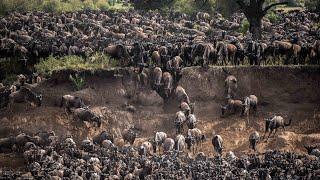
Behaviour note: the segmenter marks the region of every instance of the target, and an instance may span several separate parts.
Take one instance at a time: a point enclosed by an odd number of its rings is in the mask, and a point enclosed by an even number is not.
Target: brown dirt
[[[239,84],[237,94],[241,97],[254,93],[259,99],[258,113],[254,116],[250,116],[250,125],[246,124],[247,119],[234,115],[224,118],[220,118],[219,106],[224,102],[224,81],[226,74],[221,67],[212,67],[206,70],[199,68],[185,68],[179,84],[185,88],[192,101],[196,103],[195,113],[199,121],[199,128],[205,132],[207,139],[201,150],[208,154],[213,156],[213,149],[211,143],[211,134],[213,130],[224,138],[225,152],[232,150],[238,155],[249,152],[248,135],[256,129],[263,136],[264,126],[263,118],[276,113],[286,118],[293,117],[292,126],[286,128],[286,132],[278,131],[276,137],[270,138],[268,142],[261,142],[258,146],[258,151],[263,152],[269,149],[275,149],[287,151],[305,152],[303,145],[307,143],[320,143],[320,137],[320,80],[320,67],[297,66],[295,67],[226,67],[225,69],[237,77]],[[174,100],[164,103],[160,96],[149,88],[139,86],[135,74],[132,69],[110,69],[93,72],[87,71],[80,72],[86,77],[86,88],[80,91],[75,91],[68,80],[69,74],[74,71],[63,71],[55,73],[51,79],[45,81],[34,87],[35,91],[44,94],[43,107],[25,109],[25,104],[16,104],[13,109],[13,113],[2,110],[0,114],[1,125],[0,130],[0,138],[20,132],[34,133],[43,130],[54,130],[60,137],[73,136],[78,142],[86,137],[91,137],[105,129],[109,130],[119,137],[121,136],[121,131],[133,124],[142,130],[136,145],[147,138],[152,137],[155,131],[165,131],[173,138],[175,132],[174,127],[174,115],[178,108],[178,103]],[[65,94],[74,94],[82,97],[85,101],[94,111],[104,114],[104,122],[101,128],[97,128],[87,123],[76,123],[72,121],[72,117],[67,117],[63,109],[57,106],[60,98]],[[134,113],[126,112],[124,104],[132,104],[138,110]],[[1,166],[16,168],[20,160],[15,163],[1,163]],[[16,159],[14,155],[9,156],[2,153],[0,159]],[[123,77],[116,76],[121,73]]]

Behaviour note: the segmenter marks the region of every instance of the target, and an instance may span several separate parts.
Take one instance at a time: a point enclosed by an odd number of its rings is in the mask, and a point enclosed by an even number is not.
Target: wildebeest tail
[[[292,118],[290,118],[288,123],[284,123],[285,126],[290,126],[292,121]]]

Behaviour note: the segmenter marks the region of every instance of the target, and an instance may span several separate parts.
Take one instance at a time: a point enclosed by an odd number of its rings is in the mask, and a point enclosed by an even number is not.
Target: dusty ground
[[[275,149],[288,151],[305,152],[303,145],[310,143],[320,143],[320,137],[320,67],[250,67],[226,68],[226,70],[233,74],[238,78],[239,83],[238,98],[251,94],[256,94],[260,102],[257,114],[249,117],[249,124],[246,123],[247,119],[234,115],[221,119],[219,109],[224,100],[224,94],[223,84],[226,73],[220,68],[214,67],[206,70],[199,68],[184,68],[182,78],[179,82],[186,90],[192,101],[196,103],[195,114],[199,121],[198,128],[205,132],[207,139],[201,150],[208,154],[213,156],[213,149],[211,143],[211,134],[213,130],[223,137],[224,141],[225,152],[232,150],[238,155],[249,152],[248,135],[256,129],[262,136],[264,129],[264,123],[263,119],[273,114],[280,114],[288,120],[290,116],[294,119],[291,126],[287,128],[285,132],[280,131],[267,142],[261,142],[258,146],[258,151],[263,152],[269,149]],[[129,69],[102,70],[94,73],[90,72],[82,72],[86,78],[86,88],[80,91],[75,91],[67,78],[71,72],[58,72],[51,78],[32,88],[45,96],[42,107],[26,109],[24,104],[16,104],[11,112],[1,109],[0,116],[1,121],[0,138],[22,132],[35,133],[42,130],[54,130],[60,137],[72,136],[78,141],[87,137],[91,137],[105,129],[114,133],[117,137],[121,137],[121,131],[133,124],[142,130],[135,144],[136,146],[145,139],[152,137],[155,131],[163,131],[169,133],[170,137],[175,137],[174,116],[179,104],[173,99],[168,102],[164,103],[162,99],[156,92],[145,86],[139,85],[136,75]],[[60,97],[65,94],[74,94],[83,98],[95,111],[104,115],[104,123],[100,129],[86,123],[75,123],[71,117],[66,116],[63,109],[58,107]],[[0,154],[1,167],[18,168],[24,162],[14,154]],[[130,104],[135,106],[137,110],[134,114],[125,110],[125,104]]]

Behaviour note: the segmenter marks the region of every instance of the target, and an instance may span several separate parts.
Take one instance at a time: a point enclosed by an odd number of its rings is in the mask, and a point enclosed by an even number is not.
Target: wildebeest
[[[311,145],[307,146],[304,146],[306,149],[309,155],[313,155],[320,158],[320,152],[319,147]]]
[[[205,136],[206,135],[202,134],[201,130],[197,129],[199,128],[195,128],[193,129],[189,129],[187,134],[187,138],[186,136],[185,141],[189,150],[191,150],[191,147],[194,154],[196,149],[197,150],[199,145],[202,146],[202,142],[205,140]]]
[[[222,155],[223,145],[223,140],[221,136],[216,134],[213,134],[212,143],[213,147],[214,145],[214,150],[220,155]]]
[[[21,87],[20,90],[17,91],[10,94],[9,97],[9,101],[8,108],[12,110],[11,107],[13,103],[21,103],[25,102],[31,105],[41,106],[42,98],[42,94],[38,95],[31,91],[31,89],[25,87]]]
[[[160,155],[160,148],[163,144],[166,138],[167,138],[167,134],[163,132],[156,132],[155,136],[153,140],[153,152],[155,153],[157,152],[157,148],[159,153]]]
[[[177,86],[175,90],[175,93],[176,97],[180,103],[185,102],[189,105],[190,104],[190,100],[189,97],[186,92],[184,88],[180,86]]]
[[[225,80],[225,84],[224,84],[227,97],[228,98],[235,98],[236,94],[236,92],[238,84],[237,78],[233,75],[228,75],[226,79]]]
[[[258,99],[255,95],[249,95],[247,98],[246,96],[243,105],[244,103],[244,110],[243,114],[245,114],[249,115],[249,111],[252,109],[256,114],[257,109]]]
[[[250,148],[251,148],[255,151],[257,151],[256,147],[259,140],[260,140],[260,136],[258,132],[256,131],[254,131],[254,132],[250,134],[249,138]]]
[[[110,133],[109,133],[106,131],[102,131],[101,133],[93,137],[93,143],[98,144],[102,145],[100,144],[105,140],[110,140],[113,144],[114,140],[114,136]]]
[[[147,141],[146,141],[142,143],[139,148],[138,152],[140,156],[143,156],[152,155],[152,153],[153,147],[151,143]]]
[[[179,110],[176,114],[175,121],[176,134],[179,134],[183,132],[183,125],[186,120],[186,117],[184,112],[180,111]]]
[[[61,107],[65,107],[66,111],[66,112],[70,113],[71,112],[71,108],[84,108],[85,106],[85,105],[83,101],[80,97],[69,95],[63,95],[61,99],[60,106]]]
[[[182,135],[180,134],[176,136],[175,141],[175,149],[176,149],[178,153],[183,152],[185,148],[185,137]]]
[[[74,120],[78,121],[81,120],[79,121],[95,122],[99,128],[100,126],[101,128],[102,120],[102,115],[98,115],[96,114],[91,110],[87,108],[77,108],[73,110],[74,118]]]
[[[227,104],[223,106],[221,106],[221,112],[222,116],[224,116],[228,113],[229,113],[233,114],[237,112],[241,112],[241,115],[243,115],[243,108],[244,106],[242,101],[240,100],[238,100],[228,99],[228,104]]]
[[[163,86],[164,94],[166,99],[169,98],[172,92],[173,86],[173,79],[170,73],[168,72],[164,72],[162,76],[163,82]]]
[[[161,86],[162,75],[162,71],[161,68],[157,67],[156,66],[153,70],[153,77],[152,75],[153,79],[152,84],[153,89],[158,90],[159,90],[159,89]]]
[[[129,143],[130,145],[134,145],[133,144],[137,136],[137,133],[131,128],[127,129],[125,129],[122,133],[122,137],[124,141]]]
[[[181,102],[179,106],[180,109],[183,113],[184,111],[184,113],[187,117],[189,114],[193,114],[194,110],[194,103],[190,103],[190,106],[189,104],[185,102]]]
[[[109,45],[109,46],[105,48],[105,52],[111,56],[112,57],[121,59],[124,62],[121,64],[132,64],[133,62],[132,58],[131,58],[129,53],[127,47],[121,44],[116,44],[118,45]]]
[[[175,142],[174,141],[172,138],[166,138],[163,143],[163,150],[165,153],[172,152],[174,149]]]
[[[292,119],[290,118],[288,123],[286,123],[284,122],[284,118],[281,116],[279,116],[275,115],[275,116],[268,118],[265,119],[265,132],[263,138],[264,139],[266,133],[269,131],[269,134],[267,138],[268,139],[273,131],[275,130],[274,136],[276,133],[278,128],[282,127],[281,128],[285,131],[285,127],[290,125],[292,121]]]
[[[189,129],[193,129],[196,128],[197,120],[196,116],[193,114],[189,114],[187,117],[186,122]]]

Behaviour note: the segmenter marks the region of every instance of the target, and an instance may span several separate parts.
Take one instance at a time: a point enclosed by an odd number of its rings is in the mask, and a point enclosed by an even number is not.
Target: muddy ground
[[[271,138],[268,142],[263,141],[258,146],[258,151],[263,152],[269,149],[300,152],[305,153],[303,145],[313,143],[320,143],[320,66],[292,66],[290,67],[226,67],[224,72],[221,67],[212,67],[205,69],[195,67],[183,69],[182,76],[178,84],[185,88],[192,101],[196,103],[195,114],[199,122],[198,127],[205,132],[207,139],[201,150],[209,155],[213,155],[213,149],[211,143],[211,135],[213,130],[224,138],[224,152],[233,151],[238,155],[250,152],[248,141],[248,135],[256,129],[262,135],[264,131],[264,119],[274,114],[282,115],[287,121],[291,116],[293,120],[291,126],[287,127],[285,132],[280,130],[276,136]],[[43,105],[38,108],[26,108],[25,104],[17,104],[13,106],[12,112],[2,109],[0,113],[1,124],[0,129],[0,138],[16,134],[20,132],[35,133],[42,130],[55,131],[60,137],[72,136],[78,141],[96,134],[106,129],[120,138],[122,130],[132,125],[140,129],[139,139],[135,143],[135,147],[144,140],[153,136],[154,132],[161,131],[168,132],[170,137],[174,137],[175,133],[174,124],[174,116],[178,109],[178,102],[174,99],[164,102],[160,96],[148,86],[140,84],[138,78],[132,69],[113,69],[94,71],[83,71],[79,73],[86,79],[86,88],[77,92],[67,78],[75,71],[62,71],[54,73],[51,79],[46,80],[32,87],[36,92],[44,94]],[[258,114],[249,116],[249,124],[246,123],[248,119],[237,114],[224,118],[220,118],[220,105],[224,103],[224,80],[227,75],[225,71],[237,76],[239,84],[237,95],[240,98],[250,94],[255,94],[259,99]],[[87,123],[77,123],[72,120],[72,116],[67,116],[62,108],[58,107],[60,99],[63,94],[73,94],[82,97],[93,110],[104,115],[104,121],[101,129]],[[23,161],[16,154],[0,154],[1,166],[15,169],[23,165]],[[126,111],[126,105],[133,105],[137,109],[135,113]]]

